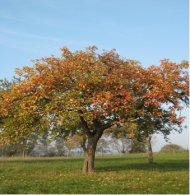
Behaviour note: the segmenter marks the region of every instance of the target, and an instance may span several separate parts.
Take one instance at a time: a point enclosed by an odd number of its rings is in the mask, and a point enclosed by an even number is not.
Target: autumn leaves
[[[16,141],[25,139],[24,134],[28,135],[34,132],[41,132],[41,129],[48,129],[49,133],[55,135],[59,132],[72,132],[73,135],[76,132],[81,131],[93,142],[81,125],[81,116],[79,110],[83,113],[82,118],[92,135],[96,136],[96,133],[102,134],[106,127],[110,127],[117,122],[124,124],[133,121],[136,125],[136,134],[133,135],[152,134],[159,125],[161,129],[169,124],[181,125],[184,118],[175,113],[182,109],[181,102],[188,104],[188,63],[184,62],[177,64],[164,59],[159,66],[152,66],[148,68],[142,67],[138,62],[121,58],[115,51],[110,51],[101,53],[97,52],[96,47],[90,47],[83,51],[72,52],[66,48],[61,49],[61,57],[52,56],[48,58],[43,58],[39,60],[35,60],[32,67],[25,67],[22,69],[17,69],[16,72],[18,79],[13,81],[10,88],[0,91],[1,98],[0,101],[0,115],[2,123],[0,132],[2,140],[17,138]],[[10,132],[11,127],[11,135],[5,132]],[[130,127],[128,131],[130,135]],[[142,127],[142,120],[144,124]]]

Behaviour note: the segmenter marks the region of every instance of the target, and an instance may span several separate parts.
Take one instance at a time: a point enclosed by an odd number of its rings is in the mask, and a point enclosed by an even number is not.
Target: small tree
[[[145,143],[141,142],[140,142],[135,138],[131,140],[131,144],[130,151],[128,152],[133,153],[145,153],[146,151],[146,147]]]
[[[166,140],[171,131],[176,131],[181,133],[183,128],[182,123],[186,117],[180,115],[183,106],[189,106],[189,77],[187,69],[189,65],[187,61],[177,64],[166,59],[162,60],[160,66],[152,66],[148,68],[146,73],[144,73],[144,77],[141,77],[141,83],[136,84],[134,89],[134,93],[137,99],[136,104],[135,110],[137,110],[134,119],[136,121],[137,127],[136,136],[139,141],[144,141],[147,145],[148,162],[151,163],[153,162],[153,156],[151,142],[151,138],[153,134],[158,133],[162,133]]]
[[[98,141],[96,152],[102,153],[100,154],[102,155],[107,152],[110,152],[109,143],[109,142],[108,138],[104,136],[105,137],[100,138],[99,143]]]
[[[65,156],[66,152],[66,148],[63,137],[58,136],[56,139],[55,146],[57,151],[57,155],[60,156]]]
[[[66,138],[65,139],[65,145],[68,151],[68,155],[70,156],[71,154],[71,150],[76,149],[82,149],[85,154],[86,150],[86,140],[84,136],[79,134],[75,134]]]

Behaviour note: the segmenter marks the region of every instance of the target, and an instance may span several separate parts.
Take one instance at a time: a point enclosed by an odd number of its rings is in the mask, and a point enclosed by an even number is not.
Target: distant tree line
[[[50,141],[47,135],[43,135],[37,139],[29,140],[24,143],[16,144],[5,144],[0,146],[0,156],[5,157],[21,156],[24,157],[28,156],[39,157],[43,157],[64,156],[83,156],[86,151],[86,147],[87,143],[83,140],[81,136],[77,136],[75,135],[66,139],[59,137],[56,140]],[[99,141],[96,149],[96,153],[100,155],[110,154],[114,154],[119,153],[117,154],[136,153],[146,153],[146,144],[138,141],[137,139],[129,139],[125,137],[121,138],[117,138],[107,135],[102,137]]]

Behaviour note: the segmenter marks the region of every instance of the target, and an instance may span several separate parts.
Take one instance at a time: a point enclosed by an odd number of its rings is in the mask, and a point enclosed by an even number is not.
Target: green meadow
[[[72,193],[76,194],[80,193],[101,194],[120,194],[118,193],[127,194],[155,194],[189,194],[189,155],[188,151],[183,153],[154,153],[155,163],[153,164],[147,164],[146,154],[132,154],[108,156],[97,156],[95,162],[96,172],[89,174],[82,174],[81,169],[83,162],[83,158],[68,158],[64,157],[54,158],[0,158],[0,194],[23,194],[27,193],[32,194],[49,194],[47,193],[56,194],[67,194]]]

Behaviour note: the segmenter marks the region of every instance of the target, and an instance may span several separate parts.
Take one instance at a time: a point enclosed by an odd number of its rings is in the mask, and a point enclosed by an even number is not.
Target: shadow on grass
[[[129,165],[126,161],[126,164],[123,163],[119,165],[112,164],[106,165],[103,166],[105,167],[100,167],[96,166],[97,173],[98,172],[104,172],[117,171],[134,170],[142,170],[149,171],[153,170],[164,171],[180,171],[189,170],[189,162],[188,160],[184,160],[182,161],[175,161],[161,162],[149,164],[148,162],[146,163],[140,163],[142,162],[130,164]]]
[[[33,163],[31,164],[38,163],[50,163],[54,162],[71,163],[77,162],[81,163],[84,161],[84,157],[25,157],[27,158],[23,157],[6,157],[8,158],[4,158],[0,159],[0,164],[3,163],[7,162],[8,163]],[[103,156],[97,156],[95,160],[95,162],[98,161],[104,163],[102,162],[106,162],[121,161],[128,161],[135,160],[135,161],[139,159],[140,160],[144,160],[147,158],[143,156],[137,157],[136,156],[132,158],[126,158],[125,156],[115,157],[106,156],[102,157]]]
[[[187,170],[188,172],[189,166],[189,160],[185,159],[181,160],[177,159],[165,159],[152,164],[148,164],[146,161],[147,157],[145,156],[140,156],[136,155],[138,156],[129,156],[129,158],[124,157],[126,156],[116,157],[97,157],[95,161],[96,167],[96,171],[99,172],[121,171],[128,170],[143,170],[148,171],[152,170],[165,171],[180,171]],[[12,158],[2,159],[0,160],[0,164],[5,162],[8,163],[31,163],[46,163],[48,164],[56,162],[63,163],[64,165],[64,162],[71,165],[71,164],[76,163],[81,165],[82,166],[84,159],[83,157],[77,158],[54,157],[52,158],[47,157],[43,158],[22,158],[16,159]]]
[[[99,156],[95,158],[97,159],[95,160],[104,162],[108,161],[106,162],[115,161],[131,161],[136,160],[134,161],[141,160],[145,160],[148,158],[145,156],[137,156],[131,157],[131,155],[129,159],[128,156],[114,157],[101,157]]]

